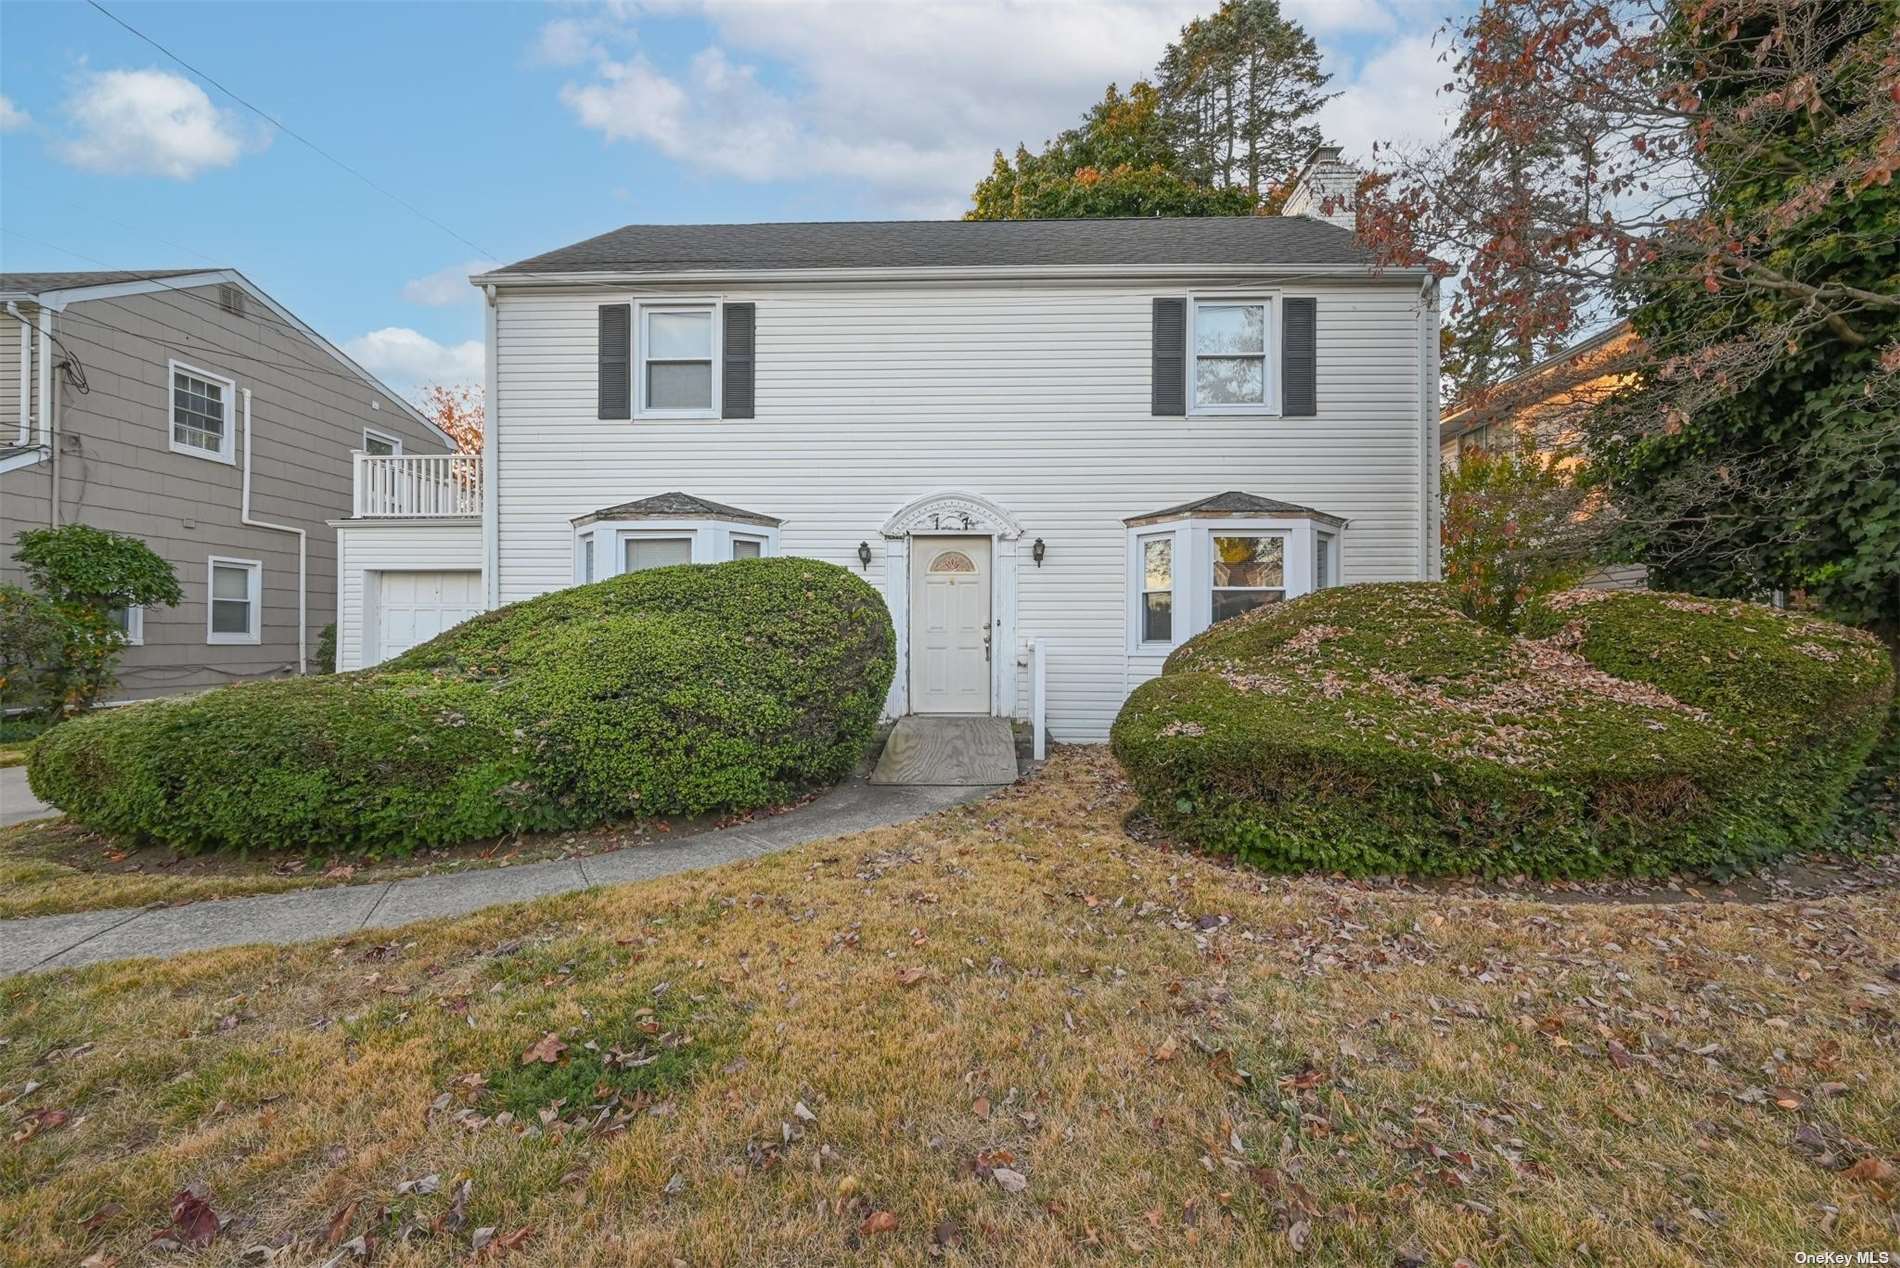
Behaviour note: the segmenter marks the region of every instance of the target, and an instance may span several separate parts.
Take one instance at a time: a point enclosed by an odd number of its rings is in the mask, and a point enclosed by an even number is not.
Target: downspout
[[[31,323],[19,310],[15,301],[7,301],[6,310],[19,326],[18,375],[17,380],[19,387],[17,446],[27,447],[31,442],[32,357],[32,334]]]
[[[298,589],[297,618],[298,651],[297,668],[300,676],[307,672],[307,616],[306,609],[307,537],[304,529],[257,519],[251,515],[252,471],[252,391],[247,387],[243,391],[243,442],[244,450],[241,492],[241,525],[294,534],[298,540]],[[263,614],[259,613],[259,627],[261,632]]]
[[[484,601],[489,610],[500,607],[498,503],[499,451],[498,342],[497,288],[491,284],[485,287],[485,344],[484,419],[481,464],[483,498],[482,513],[483,568]]]
[[[38,368],[40,411],[39,425],[40,441],[48,449],[50,468],[49,509],[49,526],[56,528],[60,525],[60,485],[59,454],[54,425],[55,403],[53,392],[51,345],[52,309],[42,304],[38,314],[39,338],[39,363]]]

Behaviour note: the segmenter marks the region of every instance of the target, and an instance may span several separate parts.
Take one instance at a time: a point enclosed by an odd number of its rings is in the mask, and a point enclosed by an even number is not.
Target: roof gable
[[[1194,518],[1247,517],[1312,518],[1343,526],[1345,519],[1313,508],[1240,491],[1228,491],[1124,520],[1125,524],[1132,527],[1180,519]]]
[[[741,509],[677,491],[672,491],[606,507],[574,518],[572,522],[578,527],[596,522],[645,519],[716,519],[776,528],[782,521],[777,518]]]

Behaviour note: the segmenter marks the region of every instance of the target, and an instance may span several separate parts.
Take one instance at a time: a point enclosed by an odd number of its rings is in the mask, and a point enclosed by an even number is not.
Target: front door
[[[914,537],[911,548],[911,604],[910,641],[911,707],[914,713],[991,714],[991,539],[987,537]]]

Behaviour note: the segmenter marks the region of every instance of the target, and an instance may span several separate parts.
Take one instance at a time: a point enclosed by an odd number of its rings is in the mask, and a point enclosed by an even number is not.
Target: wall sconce
[[[872,558],[872,551],[868,541],[860,541],[857,550],[857,556],[863,569],[867,570]]]
[[[1044,540],[1038,536],[1032,546],[1032,557],[1037,567],[1041,568],[1046,552],[1046,546]]]

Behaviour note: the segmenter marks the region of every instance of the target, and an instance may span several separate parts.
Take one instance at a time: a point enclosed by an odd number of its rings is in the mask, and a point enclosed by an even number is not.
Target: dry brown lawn
[[[1263,878],[1129,838],[1130,794],[1101,750],[1063,750],[1040,778],[980,804],[748,863],[634,887],[563,897],[351,941],[110,966],[0,982],[0,1096],[12,1141],[0,1150],[0,1259],[10,1263],[700,1265],[1225,1263],[1786,1264],[1798,1253],[1900,1246],[1900,914],[1892,892],[1765,904],[1572,904],[1387,890],[1337,881]]]

